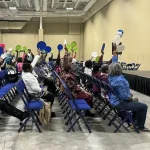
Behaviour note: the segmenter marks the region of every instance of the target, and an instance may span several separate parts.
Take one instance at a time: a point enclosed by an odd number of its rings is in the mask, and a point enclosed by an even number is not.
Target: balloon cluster
[[[71,44],[66,44],[65,42],[66,46],[67,49],[69,53],[70,52],[73,50],[73,52],[77,53],[78,51],[77,44],[74,40]]]
[[[124,31],[122,30],[118,30],[115,37],[113,41],[113,47],[116,47],[116,51],[119,53],[121,53],[125,48],[124,44],[123,46],[121,42],[120,42],[122,35],[123,37]]]
[[[47,46],[45,42],[43,41],[41,41],[37,43],[37,48],[41,51],[45,53],[49,53],[53,51],[52,50],[50,46]],[[63,45],[59,44],[57,47],[57,48],[59,51],[63,50]]]

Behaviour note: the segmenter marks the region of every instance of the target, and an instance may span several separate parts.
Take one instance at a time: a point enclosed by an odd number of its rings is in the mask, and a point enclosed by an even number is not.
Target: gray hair
[[[117,76],[122,74],[122,68],[120,64],[118,63],[112,63],[111,65],[110,63],[109,70],[109,74],[115,76]]]

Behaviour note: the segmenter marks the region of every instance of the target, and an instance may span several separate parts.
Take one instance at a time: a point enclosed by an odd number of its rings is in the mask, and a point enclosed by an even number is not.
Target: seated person
[[[102,66],[100,64],[95,64],[93,67],[92,76],[98,78],[98,79],[107,83],[109,83],[108,80],[108,65],[104,64]],[[94,94],[99,93],[100,93],[101,90],[95,85],[93,85],[93,93],[96,93]],[[100,65],[101,67],[101,68],[100,70]]]
[[[31,65],[32,64],[26,63],[24,63],[22,68],[23,70],[22,74],[22,78],[28,91],[30,95],[36,98],[41,98],[47,101],[47,102],[51,102],[51,106],[53,105],[54,99],[54,94],[53,94],[49,91],[45,90],[41,88],[37,79],[32,73],[33,69]],[[52,117],[55,116],[54,112],[53,114],[52,112]]]
[[[71,72],[71,65],[65,65],[64,68],[64,73],[62,77],[62,78],[66,83],[71,90],[73,95],[76,99],[84,99],[92,108],[93,106],[93,100],[92,102],[93,98],[92,95],[88,92],[87,92],[79,86],[76,84],[76,80],[72,73]],[[86,117],[87,116],[93,117],[96,116],[89,111],[87,111],[86,113]]]
[[[12,105],[3,100],[0,100],[0,110],[11,116],[18,118],[21,122],[22,121],[29,116],[28,112],[24,112],[18,109]]]
[[[22,57],[19,57],[17,61],[17,66],[19,74],[20,73],[22,72],[22,68],[23,62]]]
[[[146,117],[147,113],[148,106],[147,105],[143,103],[138,101],[138,98],[133,98],[131,93],[130,92],[130,87],[128,82],[124,77],[122,74],[122,68],[120,64],[118,63],[111,63],[109,67],[109,82],[111,86],[114,91],[110,96],[110,102],[113,107],[118,110],[122,109],[122,108],[128,111],[132,111],[137,114],[135,115],[136,117],[137,122],[136,126],[137,126],[139,130],[144,131],[149,131],[145,126]]]
[[[89,60],[85,62],[85,66],[84,73],[85,73],[91,76],[92,74],[92,62],[93,61]]]

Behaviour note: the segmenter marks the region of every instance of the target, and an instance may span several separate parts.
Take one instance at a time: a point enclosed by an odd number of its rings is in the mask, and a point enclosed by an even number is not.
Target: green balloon
[[[28,49],[26,49],[24,50],[26,54],[28,53]]]
[[[71,47],[68,43],[66,46],[66,47],[69,53],[70,51],[71,53]]]
[[[74,48],[75,48],[77,44],[76,43],[74,40],[71,44],[71,47]]]
[[[26,50],[28,48],[25,46],[24,45],[23,50]]]
[[[16,54],[16,50],[12,50],[13,55],[15,52]]]
[[[95,62],[98,63],[100,56],[98,56],[97,58],[96,56]]]
[[[78,52],[78,48],[76,47],[72,50],[77,53]]]
[[[16,48],[16,50],[19,50],[17,51],[21,50],[22,47],[19,45],[17,45]]]

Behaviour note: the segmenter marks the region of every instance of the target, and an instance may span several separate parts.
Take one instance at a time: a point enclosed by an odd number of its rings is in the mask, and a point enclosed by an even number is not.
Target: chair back
[[[19,94],[23,94],[25,90],[25,85],[22,79],[21,79],[15,84],[19,93]]]

